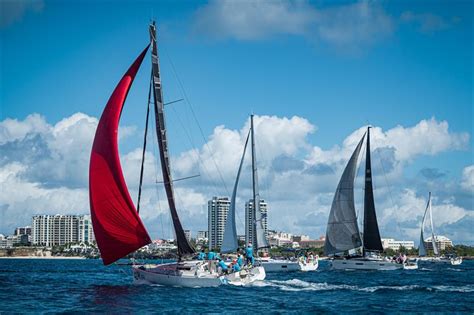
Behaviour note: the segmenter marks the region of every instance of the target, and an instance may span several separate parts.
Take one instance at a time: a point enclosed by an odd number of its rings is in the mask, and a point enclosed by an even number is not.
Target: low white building
[[[439,250],[444,250],[449,247],[452,247],[453,245],[452,241],[448,238],[446,236],[438,235],[436,236],[435,237],[435,241],[436,245]],[[430,236],[429,238],[425,239],[425,247],[429,250],[433,250],[432,239]]]
[[[269,245],[272,247],[288,246],[292,246],[293,242],[291,233],[272,231],[268,231],[268,237]]]
[[[406,241],[404,240],[400,241],[390,238],[382,238],[382,245],[383,249],[386,249],[399,250],[401,246],[402,247],[408,249],[413,249],[414,247],[414,241]]]

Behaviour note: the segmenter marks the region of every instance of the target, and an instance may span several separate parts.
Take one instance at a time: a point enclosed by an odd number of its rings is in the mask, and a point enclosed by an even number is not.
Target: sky
[[[430,190],[433,195],[433,214],[436,233],[445,235],[455,242],[474,245],[473,76],[472,1],[154,1],[6,1],[0,2],[0,21],[0,234],[12,234],[15,227],[31,224],[32,214],[89,213],[88,186],[88,169],[91,146],[99,117],[113,89],[130,64],[148,43],[148,24],[153,18],[158,24],[158,42],[165,101],[185,100],[166,107],[173,175],[177,178],[200,174],[197,178],[176,183],[177,204],[184,226],[195,232],[207,229],[207,201],[214,196],[230,196],[249,126],[249,114],[255,114],[257,153],[261,195],[268,203],[269,228],[317,238],[324,234],[333,196],[344,167],[368,125],[372,126],[372,157],[377,215],[382,236],[418,241],[421,220]],[[122,115],[119,134],[122,167],[132,199],[136,200],[146,107],[150,64],[149,55],[145,60],[130,91]],[[145,185],[141,216],[153,238],[172,236],[170,221],[158,170],[156,145],[148,149],[145,164]],[[250,162],[246,159],[237,199],[238,233],[244,230],[244,204],[251,196]],[[355,194],[357,212],[363,209],[363,180],[357,176]],[[149,143],[157,142],[150,133]]]

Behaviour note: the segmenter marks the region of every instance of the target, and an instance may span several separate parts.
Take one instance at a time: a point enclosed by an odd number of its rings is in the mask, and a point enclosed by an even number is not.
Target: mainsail
[[[251,115],[251,136],[252,158],[252,169],[253,191],[253,207],[255,215],[254,226],[256,245],[255,243],[254,249],[257,250],[261,248],[268,248],[269,246],[265,233],[265,230],[263,224],[264,215],[260,208],[260,199],[258,181],[258,177],[257,168],[255,147],[254,130],[253,115]]]
[[[419,256],[422,257],[427,255],[427,251],[424,242],[424,225],[426,216],[428,211],[430,207],[431,199],[431,193],[430,191],[428,201],[423,217],[421,225],[420,239],[419,250]]]
[[[365,177],[365,184],[364,207],[364,218],[363,239],[364,251],[378,251],[382,252],[383,250],[376,216],[372,182],[371,166],[370,143],[370,127],[368,127],[367,132],[366,158]]]
[[[229,253],[237,251],[238,245],[237,232],[236,228],[235,215],[236,195],[240,176],[244,160],[250,133],[247,136],[245,144],[236,179],[234,186],[232,195],[229,209],[226,221],[221,249],[221,253]]]
[[[124,75],[110,97],[98,124],[92,148],[89,175],[89,185],[90,207],[94,232],[104,265],[108,265],[145,245],[149,244],[151,240],[136,210],[127,188],[123,175],[120,163],[117,138],[119,122],[123,106],[132,83],[147,51],[147,46]]]
[[[150,39],[152,47],[152,76],[154,105],[156,125],[156,131],[158,142],[164,184],[172,219],[177,241],[178,253],[180,257],[187,254],[194,254],[195,252],[194,248],[190,245],[186,237],[177,212],[173,189],[173,183],[171,175],[169,155],[166,131],[164,115],[164,111],[163,94],[162,90],[159,66],[159,62],[156,39],[156,27],[154,21],[150,26]]]
[[[354,181],[356,173],[358,157],[365,137],[365,133],[352,155],[343,173],[337,188],[332,204],[327,227],[325,243],[325,255],[333,255],[361,247],[362,243],[358,226],[354,202]]]

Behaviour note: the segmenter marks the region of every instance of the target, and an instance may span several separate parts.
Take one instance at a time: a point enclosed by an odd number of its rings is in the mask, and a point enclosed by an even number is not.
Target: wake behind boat
[[[403,268],[403,261],[397,262],[396,260],[385,258],[380,255],[383,251],[376,215],[372,183],[372,174],[370,148],[370,127],[368,127],[366,132],[358,144],[343,172],[334,197],[328,221],[325,244],[325,251],[326,255],[332,257],[331,262],[332,269],[342,270],[346,269],[351,270],[393,270]],[[358,157],[366,136],[367,134],[366,153],[365,178],[364,213],[363,239],[359,230],[354,202],[354,182],[356,173]]]

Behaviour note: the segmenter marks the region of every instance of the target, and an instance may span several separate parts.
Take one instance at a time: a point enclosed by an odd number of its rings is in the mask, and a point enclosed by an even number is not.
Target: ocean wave
[[[272,280],[256,282],[252,286],[267,287],[274,287],[282,290],[283,291],[327,291],[344,290],[366,292],[372,293],[374,292],[386,290],[405,291],[421,290],[447,292],[474,292],[474,285],[456,286],[438,286],[426,287],[418,285],[412,285],[388,286],[384,285],[378,286],[362,287],[354,285],[342,284],[329,284],[325,282],[317,283],[309,282],[297,279],[292,279],[290,280]]]

